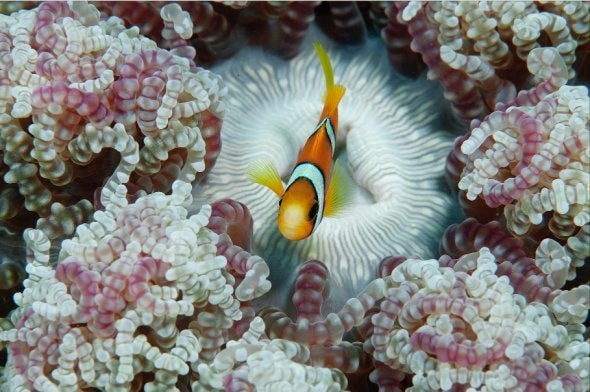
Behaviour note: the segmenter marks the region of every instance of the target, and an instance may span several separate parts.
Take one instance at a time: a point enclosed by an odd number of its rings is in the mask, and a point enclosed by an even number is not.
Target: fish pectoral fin
[[[324,212],[324,216],[336,216],[341,215],[347,206],[351,204],[353,186],[352,179],[347,172],[343,164],[338,160],[335,164],[327,194]]]
[[[268,161],[264,160],[252,162],[247,170],[246,174],[249,180],[255,183],[265,186],[274,192],[278,197],[282,197],[284,191],[284,187],[278,172],[274,165]]]

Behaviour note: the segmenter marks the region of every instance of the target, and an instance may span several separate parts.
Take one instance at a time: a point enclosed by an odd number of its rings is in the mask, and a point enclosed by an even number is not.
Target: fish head
[[[310,181],[304,178],[299,178],[290,185],[283,195],[279,203],[278,224],[279,229],[285,238],[294,241],[305,239],[312,233],[318,218],[319,204],[316,192]]]

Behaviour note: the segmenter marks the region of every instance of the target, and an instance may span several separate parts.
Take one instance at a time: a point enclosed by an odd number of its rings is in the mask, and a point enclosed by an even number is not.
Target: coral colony
[[[0,391],[253,391],[423,391],[432,390],[587,391],[590,387],[590,345],[588,338],[590,231],[590,127],[589,70],[590,19],[588,3],[563,1],[493,2],[298,2],[88,3],[87,2],[0,3],[0,351]],[[327,219],[309,239],[287,242],[276,229],[276,201],[267,189],[249,184],[244,174],[251,160],[268,157],[285,177],[322,106],[323,76],[310,47],[313,40],[321,40],[333,61],[336,78],[349,88],[340,108],[340,128],[336,154],[354,182],[352,202],[344,216]]]

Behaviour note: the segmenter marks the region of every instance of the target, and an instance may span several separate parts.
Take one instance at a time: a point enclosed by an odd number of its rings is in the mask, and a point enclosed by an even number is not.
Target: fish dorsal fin
[[[256,161],[250,164],[246,173],[248,178],[253,182],[264,186],[273,191],[278,197],[282,197],[284,191],[284,187],[278,172],[274,165],[268,161],[264,160]]]
[[[345,167],[339,159],[335,163],[333,172],[326,196],[326,199],[324,212],[324,216],[336,216],[341,214],[351,201],[352,183],[352,179],[348,174]]]

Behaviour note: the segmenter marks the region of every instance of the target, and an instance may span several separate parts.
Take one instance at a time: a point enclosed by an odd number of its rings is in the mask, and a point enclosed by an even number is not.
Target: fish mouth
[[[285,207],[279,217],[278,224],[280,231],[284,237],[292,241],[296,241],[301,240],[309,236],[310,232],[301,223],[303,212],[299,206],[290,205]]]
[[[293,241],[297,241],[306,238],[310,234],[300,225],[291,223],[294,222],[287,219],[281,219],[278,224],[279,230],[283,236],[289,240]]]
[[[308,237],[307,233],[303,230],[290,227],[290,228],[279,227],[279,229],[282,235],[287,239],[291,241],[298,241],[304,239]]]
[[[300,241],[308,237],[306,233],[301,230],[289,229],[287,230],[283,229],[279,229],[281,233],[284,237],[290,241]]]
[[[305,238],[310,234],[299,224],[293,222],[295,221],[288,219],[284,219],[284,216],[282,220],[281,218],[278,223],[279,230],[284,237],[292,241],[297,241]]]

